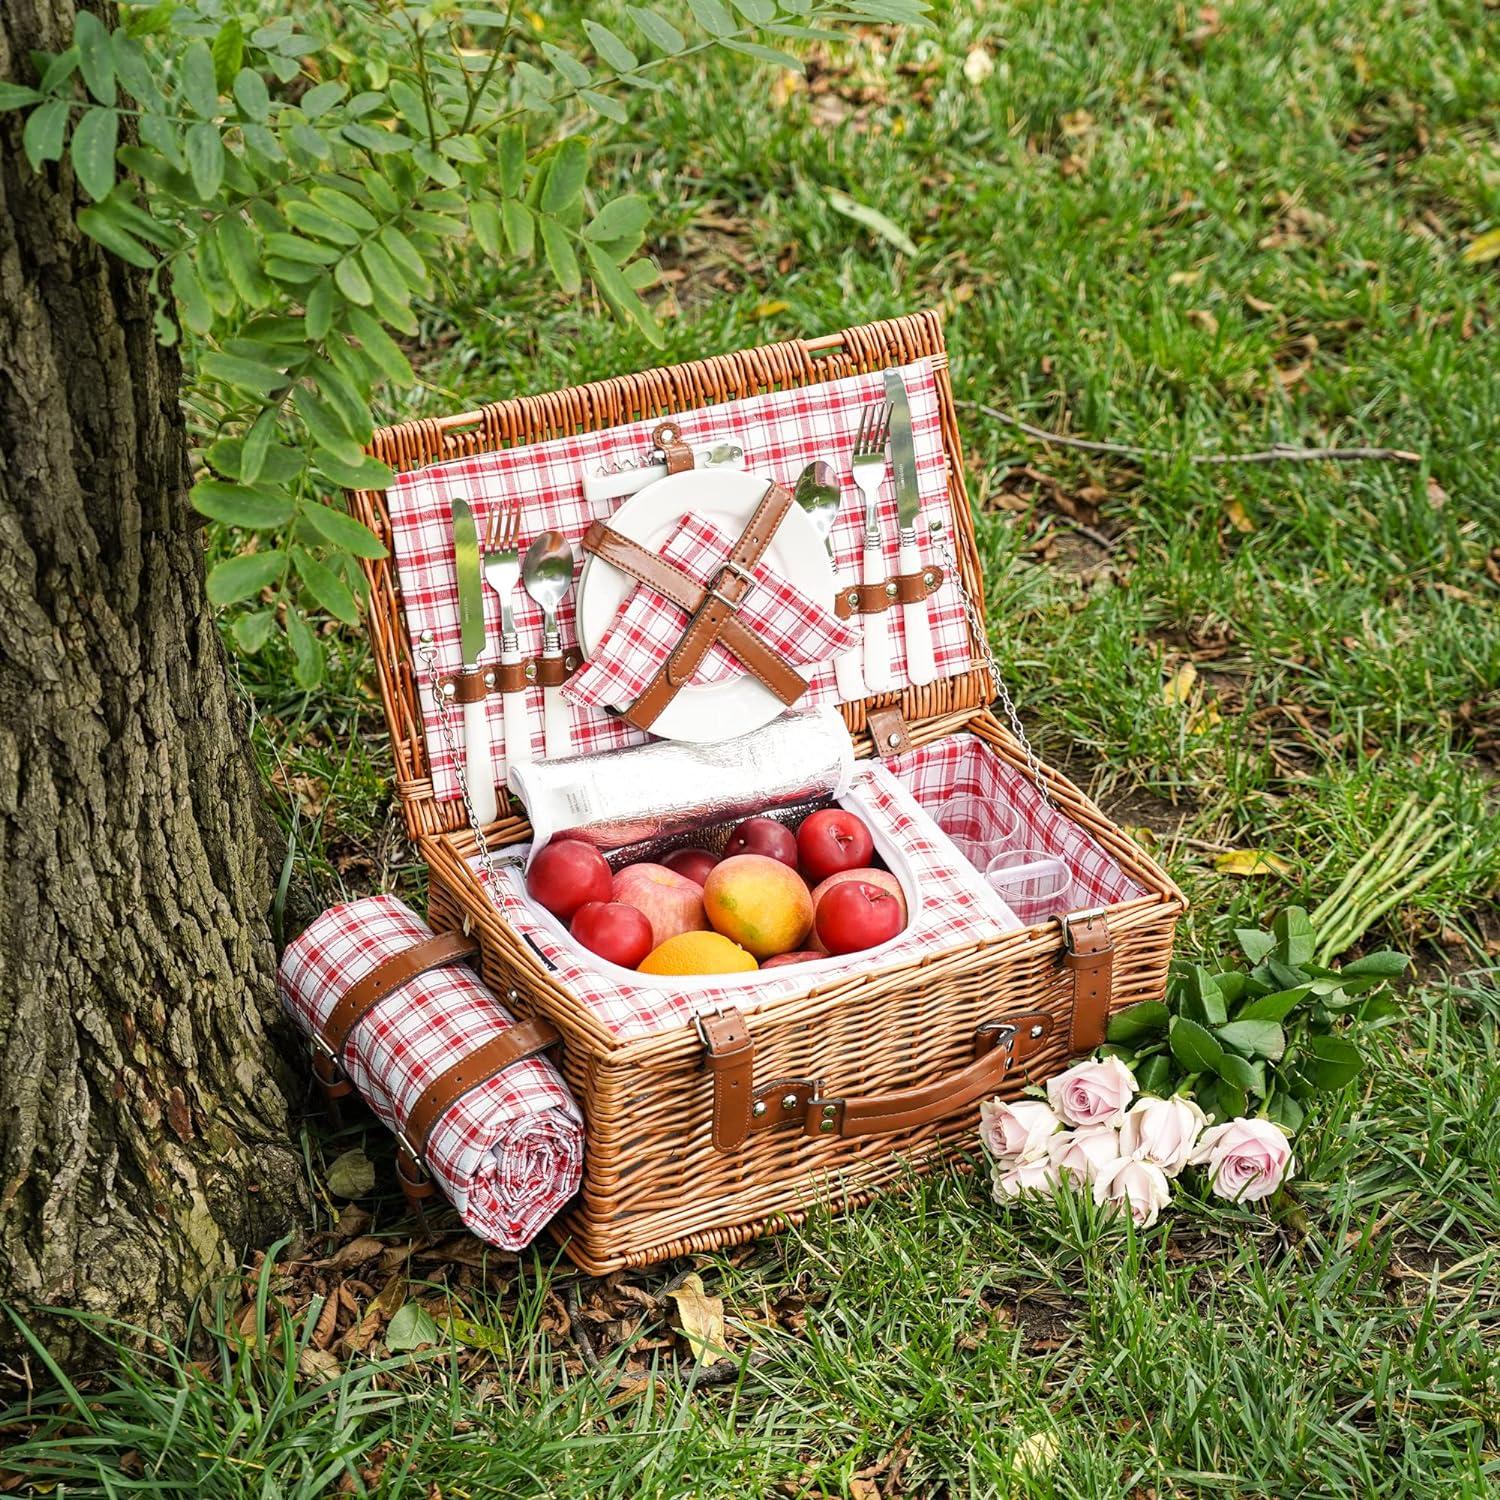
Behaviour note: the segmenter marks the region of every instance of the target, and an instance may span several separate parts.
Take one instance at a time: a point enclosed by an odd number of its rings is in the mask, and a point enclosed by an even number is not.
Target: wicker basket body
[[[739,1242],[801,1219],[813,1205],[852,1207],[914,1170],[926,1170],[972,1138],[974,1107],[900,1134],[821,1137],[783,1128],[756,1132],[734,1151],[717,1150],[710,1137],[712,1090],[700,1037],[692,1026],[621,1042],[566,990],[489,903],[468,862],[476,850],[461,805],[434,799],[395,567],[382,559],[366,566],[372,590],[371,623],[404,814],[431,873],[429,922],[438,930],[463,925],[480,934],[485,981],[521,1013],[543,1013],[564,1036],[562,1069],[587,1118],[586,1155],[582,1193],[557,1227],[573,1259],[593,1273]],[[1064,936],[1055,922],[777,1001],[749,1014],[756,1082],[812,1078],[826,1095],[877,1095],[936,1082],[969,1063],[978,1025],[1043,1010],[1058,1019],[1042,1048],[1009,1076],[1002,1092],[1015,1093],[1065,1066],[1074,981],[1063,966]],[[984,598],[938,319],[925,314],[485,408],[453,419],[403,424],[377,434],[373,452],[400,471],[471,454],[931,357],[937,369],[960,569],[972,598]],[[1170,879],[1069,782],[1047,770],[1048,791],[1056,805],[1105,849],[1146,894],[1108,909],[1107,925],[1114,947],[1111,1007],[1161,996],[1183,896]],[[913,746],[967,730],[1019,769],[1027,765],[1020,747],[987,707],[994,691],[987,671],[977,665],[969,673],[842,708],[860,755],[873,754],[865,713],[871,707],[900,708]],[[485,831],[492,846],[524,841],[531,831],[523,816],[507,814]],[[354,511],[387,540],[390,526],[378,493],[353,495]]]

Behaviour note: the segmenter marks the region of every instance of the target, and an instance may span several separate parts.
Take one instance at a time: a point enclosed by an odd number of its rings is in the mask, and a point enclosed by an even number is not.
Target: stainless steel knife
[[[920,574],[923,566],[918,546],[916,524],[921,505],[918,488],[913,430],[907,391],[898,370],[887,370],[884,375],[886,394],[891,406],[890,446],[898,513],[900,545],[899,572],[903,575]],[[924,599],[902,605],[908,681],[917,686],[937,680],[927,603]]]
[[[475,519],[467,501],[456,497],[451,503],[451,519],[457,586],[461,655],[465,669],[477,668],[486,643],[479,545]],[[497,812],[487,695],[464,704],[465,782],[476,820],[482,825],[492,822]]]

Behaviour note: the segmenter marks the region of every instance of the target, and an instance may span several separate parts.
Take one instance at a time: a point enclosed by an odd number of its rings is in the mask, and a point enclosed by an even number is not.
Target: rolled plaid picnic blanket
[[[643,583],[631,591],[586,665],[565,684],[562,692],[577,704],[623,706],[635,701],[679,643],[689,618],[685,610]],[[754,581],[738,614],[754,634],[795,669],[810,668],[858,645],[859,629],[803,595],[769,567],[763,557],[751,570]],[[734,548],[734,539],[705,517],[689,513],[665,545],[662,556],[706,587]],[[695,684],[719,682],[746,673],[746,668],[723,644],[712,645],[691,680]]]
[[[474,1234],[505,1249],[527,1245],[577,1190],[581,1177],[584,1136],[581,1113],[556,1068],[538,1050],[556,1036],[542,1021],[518,1022],[460,959],[470,946],[457,935],[436,936],[410,908],[393,896],[382,894],[329,908],[288,947],[279,966],[278,989],[285,1009],[321,1050],[325,1070],[331,1061],[432,1176]]]

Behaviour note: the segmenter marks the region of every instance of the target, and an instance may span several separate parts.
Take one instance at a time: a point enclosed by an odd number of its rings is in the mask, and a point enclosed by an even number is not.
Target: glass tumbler
[[[933,812],[934,820],[962,854],[980,873],[984,873],[991,859],[999,855],[1014,838],[1019,827],[1019,819],[1010,804],[972,795],[959,795],[950,798]]]
[[[1022,924],[1029,927],[1064,914],[1074,908],[1073,881],[1068,867],[1062,859],[1040,850],[1028,849],[1007,849],[994,854],[985,867],[986,880],[1011,909]]]

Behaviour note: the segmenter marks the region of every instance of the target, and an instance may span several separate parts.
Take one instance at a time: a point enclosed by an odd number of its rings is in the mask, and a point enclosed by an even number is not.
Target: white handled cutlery
[[[476,669],[485,644],[479,546],[475,521],[469,503],[462,498],[451,501],[451,523],[454,547],[462,661],[466,670]],[[498,812],[486,696],[482,695],[464,703],[465,786],[477,822],[482,825],[492,822]]]
[[[501,599],[501,665],[516,665],[522,660],[512,601],[513,594],[520,581],[519,538],[520,519],[519,508],[513,505],[493,513],[485,544],[484,579]],[[531,730],[526,705],[526,689],[501,693],[505,739],[504,750],[507,766],[532,759]]]
[[[851,463],[852,476],[865,501],[865,524],[863,558],[863,582],[868,586],[886,586],[889,591],[883,541],[879,521],[879,491],[887,470],[886,445],[890,427],[891,406],[887,402],[865,408],[858,428]],[[869,693],[884,693],[894,688],[889,635],[889,610],[864,614],[864,678]]]
[[[539,534],[529,546],[522,562],[521,577],[526,591],[543,611],[543,661],[561,661],[563,655],[556,611],[572,584],[574,565],[572,547],[561,531],[549,530]],[[560,686],[545,686],[543,690],[545,754],[549,760],[572,755],[571,707],[564,697]]]
[[[841,503],[840,490],[832,464],[819,460],[808,464],[799,476],[794,492],[794,500],[810,519],[816,532],[823,540],[831,562],[834,558],[832,532]],[[853,701],[864,697],[867,691],[861,667],[860,648],[857,646],[833,658],[839,701]],[[840,578],[835,566],[835,601],[851,586],[852,578]]]
[[[887,370],[884,379],[891,410],[890,440],[892,465],[898,508],[900,546],[899,573],[904,576],[919,575],[923,566],[917,542],[916,523],[920,510],[913,433],[907,392],[898,370]],[[906,653],[906,676],[913,685],[932,683],[937,676],[926,598],[902,604],[902,614]]]

